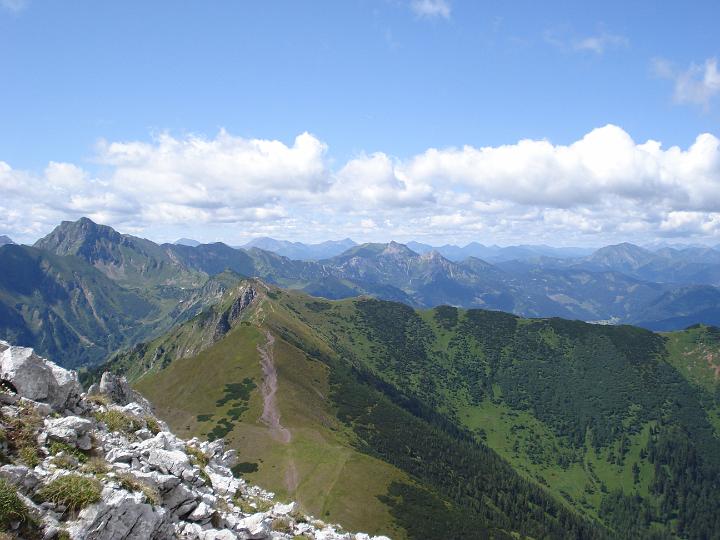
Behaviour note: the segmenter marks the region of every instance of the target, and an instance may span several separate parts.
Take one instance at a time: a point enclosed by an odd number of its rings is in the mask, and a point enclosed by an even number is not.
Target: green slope
[[[350,361],[396,389],[406,399],[415,399],[474,433],[475,440],[487,443],[524,475],[544,486],[580,514],[600,518],[620,536],[634,537],[662,532],[697,538],[711,537],[718,524],[718,482],[720,467],[720,448],[716,428],[717,396],[690,384],[677,369],[677,353],[672,340],[688,340],[692,330],[665,338],[637,328],[598,326],[558,319],[526,320],[502,313],[474,310],[464,311],[446,307],[419,313],[401,305],[370,300],[333,304],[294,298],[290,307]],[[640,511],[625,513],[621,509],[635,505]]]
[[[122,288],[95,269],[72,257],[59,257],[28,246],[6,245],[0,248],[0,337],[14,343],[35,347],[40,353],[63,360],[66,365],[74,367],[99,361],[107,356],[108,352],[146,337],[145,324],[157,315],[157,307],[145,298]]]
[[[418,312],[404,305],[364,298],[332,302],[249,282],[261,294],[220,336],[216,329],[237,300],[240,288],[211,309],[158,340],[115,359],[114,368],[128,373],[175,427],[195,435],[226,436],[239,451],[253,479],[281,493],[299,497],[311,512],[362,530],[377,522],[379,530],[418,539],[443,535],[524,535],[531,537],[709,538],[720,525],[720,449],[716,357],[720,359],[720,332],[705,326],[663,335],[628,326],[611,327],[557,319],[523,319],[505,313],[444,307]],[[280,444],[260,418],[263,410],[260,388],[263,379],[257,347],[272,332],[279,383],[278,398],[282,421],[294,436],[290,444]],[[288,469],[294,467],[300,483],[288,483]],[[235,378],[225,361],[241,365]]]
[[[174,325],[187,320],[221,299],[224,293],[241,279],[236,273],[224,272],[206,280],[200,287],[186,288],[166,286],[143,289],[124,287],[81,258],[72,255],[58,256],[47,251],[27,246],[5,245],[0,248],[0,338],[15,344],[34,347],[39,353],[53,358],[63,365],[74,368],[95,364],[106,359],[113,352],[165,332]]]

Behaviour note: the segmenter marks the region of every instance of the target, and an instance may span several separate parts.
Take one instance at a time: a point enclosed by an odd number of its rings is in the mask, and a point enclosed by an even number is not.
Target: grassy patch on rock
[[[36,494],[40,500],[53,503],[64,506],[71,512],[75,512],[100,500],[102,491],[100,482],[96,479],[74,474],[69,474],[55,479],[38,490]]]

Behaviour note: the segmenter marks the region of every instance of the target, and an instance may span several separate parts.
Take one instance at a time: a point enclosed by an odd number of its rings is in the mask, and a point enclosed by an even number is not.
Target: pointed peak
[[[388,243],[383,251],[383,254],[388,255],[398,255],[413,256],[417,256],[417,254],[405,245],[394,241]]]

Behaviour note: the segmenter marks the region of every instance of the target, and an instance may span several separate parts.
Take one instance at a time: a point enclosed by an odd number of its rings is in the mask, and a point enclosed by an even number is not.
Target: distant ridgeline
[[[630,244],[611,245],[586,256],[574,250],[522,247],[498,249],[472,244],[462,249],[440,248],[451,260],[424,244],[411,243],[421,254],[399,243],[355,245],[349,240],[307,246],[263,238],[240,250],[221,243],[190,245],[156,243],[119,232],[85,218],[72,222],[64,222],[33,246],[0,245],[0,338],[31,347],[71,368],[100,362],[120,349],[160,335],[218,301],[224,293],[243,277],[261,277],[265,282],[331,299],[368,295],[421,308],[449,305],[505,311],[529,317],[550,317],[633,324],[656,330],[678,330],[697,323],[720,325],[720,251],[708,248],[662,249],[653,252]],[[321,260],[292,260],[257,246],[305,257],[329,257]],[[485,254],[495,262],[491,263],[476,257]]]
[[[119,355],[106,367],[129,375],[176,430],[191,435],[219,434],[237,449],[251,479],[269,489],[292,495],[311,511],[348,526],[401,538],[714,538],[720,528],[720,330],[704,326],[662,335],[629,326],[604,326],[560,319],[524,319],[506,313],[446,307],[417,311],[403,304],[365,298],[330,302],[247,281],[240,289],[228,292],[221,302],[163,336]],[[261,418],[263,403],[258,351],[268,331],[275,337],[274,360],[278,375],[278,402],[282,423],[293,436],[286,444],[272,438]],[[254,290],[252,302],[241,302],[249,286]]]

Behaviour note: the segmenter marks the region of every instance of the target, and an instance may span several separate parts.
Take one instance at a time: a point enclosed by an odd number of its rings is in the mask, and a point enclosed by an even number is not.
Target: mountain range
[[[628,244],[610,245],[587,255],[563,258],[544,256],[494,263],[473,256],[454,262],[435,250],[419,253],[398,242],[355,245],[321,261],[295,260],[255,247],[238,249],[219,243],[192,245],[154,243],[84,219],[63,223],[33,246],[0,246],[0,339],[31,346],[66,366],[80,367],[84,382],[95,382],[104,368],[126,375],[174,429],[187,437],[222,438],[240,454],[239,473],[285,497],[296,499],[306,511],[349,527],[398,538],[709,538],[720,526],[720,331],[707,323],[719,322],[720,291],[711,279],[718,254],[702,247],[646,249]],[[662,333],[621,323],[639,322]],[[604,320],[604,325],[569,319]]]
[[[252,240],[241,247],[246,249],[257,248],[275,253],[282,256],[298,260],[318,260],[332,257],[340,254],[348,249],[357,245],[354,241],[348,238],[337,241],[329,241],[313,244],[309,244],[279,240],[267,237],[263,237]]]
[[[201,312],[242,277],[258,277],[273,284],[333,300],[365,295],[404,303],[415,308],[429,308],[440,305],[498,310],[531,317],[559,317],[609,323],[629,323],[657,330],[680,329],[696,323],[720,324],[720,252],[704,248],[662,248],[655,252],[628,243],[604,247],[587,256],[567,258],[540,257],[492,264],[475,256],[454,262],[435,250],[420,254],[400,243],[356,245],[335,256],[317,261],[295,260],[255,247],[238,249],[219,243],[197,245],[163,244],[125,234],[83,218],[75,222],[64,222],[33,246],[5,245],[0,248],[0,264],[5,270],[0,278],[0,337],[33,347],[72,367],[100,361],[119,347],[150,338]],[[110,314],[99,306],[120,306]]]
[[[704,326],[661,335],[635,327],[596,325],[554,318],[526,319],[500,312],[444,306],[417,311],[403,304],[366,298],[330,301],[270,286],[258,280],[242,280],[214,306],[166,334],[115,356],[108,364],[87,375],[89,382],[105,368],[125,375],[154,403],[160,416],[182,435],[223,439],[237,450],[248,479],[296,501],[315,515],[396,538],[711,538],[720,527],[720,402],[720,331]],[[270,422],[264,417],[267,374],[272,373],[277,407]]]

